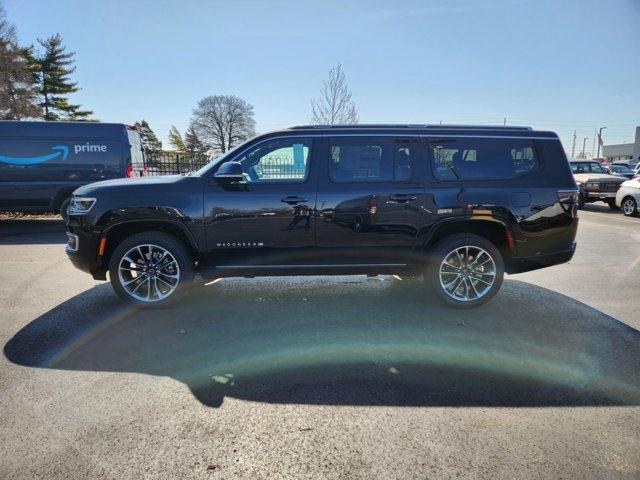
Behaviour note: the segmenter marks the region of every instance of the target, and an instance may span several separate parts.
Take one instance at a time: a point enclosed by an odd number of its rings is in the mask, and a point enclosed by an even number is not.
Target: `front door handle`
[[[292,195],[282,198],[281,201],[290,205],[296,205],[294,204],[304,203],[308,201],[307,199],[299,196],[297,196]]]
[[[412,201],[416,199],[418,197],[407,194],[398,194],[394,195],[391,195],[389,198],[390,201],[395,202],[402,203]]]

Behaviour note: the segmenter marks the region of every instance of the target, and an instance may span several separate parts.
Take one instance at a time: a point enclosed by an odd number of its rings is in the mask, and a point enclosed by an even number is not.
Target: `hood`
[[[74,191],[74,195],[91,196],[101,191],[105,191],[134,188],[141,189],[147,189],[144,187],[152,187],[155,185],[172,185],[178,183],[185,178],[183,175],[170,175],[168,176],[161,176],[126,178],[115,179],[96,182],[80,187]]]
[[[574,175],[574,179],[581,182],[590,181],[595,181],[609,183],[620,183],[624,181],[624,177],[617,176],[608,174],[598,173],[578,173]]]

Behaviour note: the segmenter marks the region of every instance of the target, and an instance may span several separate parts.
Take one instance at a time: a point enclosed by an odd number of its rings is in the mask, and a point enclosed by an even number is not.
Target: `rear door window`
[[[396,140],[390,137],[336,137],[331,140],[329,172],[330,180],[335,183],[390,182],[399,182],[411,180],[413,174],[413,158],[410,141]]]
[[[534,172],[538,169],[539,165],[532,140],[520,139],[486,139],[482,138],[470,139],[447,139],[431,142],[430,146],[432,167],[435,177],[439,180],[498,180],[514,178]]]

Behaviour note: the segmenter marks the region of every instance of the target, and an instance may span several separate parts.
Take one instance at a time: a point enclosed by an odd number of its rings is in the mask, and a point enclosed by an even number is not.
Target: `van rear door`
[[[127,125],[126,128],[130,151],[130,160],[126,167],[126,177],[140,177],[146,175],[146,169],[145,160],[141,137],[139,129],[136,127]]]

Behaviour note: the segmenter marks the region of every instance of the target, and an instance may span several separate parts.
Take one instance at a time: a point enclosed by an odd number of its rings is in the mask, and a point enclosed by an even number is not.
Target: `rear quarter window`
[[[537,171],[540,167],[533,141],[526,139],[471,139],[446,139],[430,143],[430,155],[434,176],[439,180],[501,180],[519,177]]]

